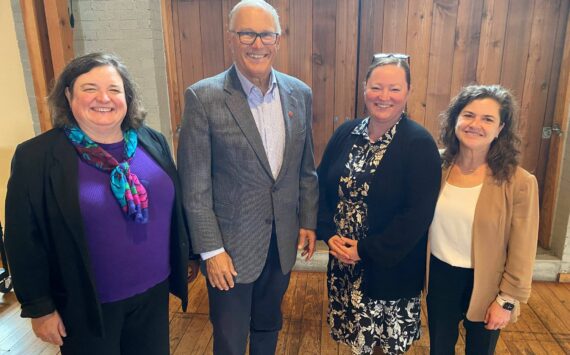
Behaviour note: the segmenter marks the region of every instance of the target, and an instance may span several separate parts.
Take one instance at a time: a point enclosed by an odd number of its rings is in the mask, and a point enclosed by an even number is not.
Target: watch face
[[[505,302],[502,307],[507,310],[510,311],[512,311],[513,310],[515,305],[513,303]]]

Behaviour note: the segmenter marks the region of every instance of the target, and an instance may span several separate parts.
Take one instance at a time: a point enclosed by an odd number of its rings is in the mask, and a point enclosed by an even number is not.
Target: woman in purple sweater
[[[192,254],[181,204],[179,182],[167,142],[163,136],[142,124],[146,115],[126,67],[113,55],[93,53],[72,60],[59,77],[48,99],[54,125],[53,129],[19,145],[13,158],[6,202],[6,247],[17,297],[22,307],[21,316],[31,318],[33,331],[41,340],[61,346],[62,354],[169,354],[168,319],[168,290],[181,299],[184,310],[187,303],[187,282],[195,276],[196,262],[188,273],[188,261]]]

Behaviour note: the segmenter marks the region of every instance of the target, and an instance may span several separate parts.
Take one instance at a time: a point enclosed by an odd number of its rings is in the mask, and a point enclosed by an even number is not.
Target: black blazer
[[[95,335],[104,335],[101,307],[97,297],[80,211],[78,192],[78,155],[61,129],[53,129],[19,145],[13,159],[6,200],[6,217],[5,244],[16,295],[22,307],[21,316],[36,318],[58,310],[69,333],[73,331],[75,323],[87,323]],[[171,223],[170,252],[171,273],[169,279],[170,291],[181,299],[183,308],[187,306],[187,263],[191,252],[186,225],[182,209],[180,184],[167,142],[161,134],[147,127],[138,128],[138,141],[172,179],[175,189],[175,199]]]
[[[364,266],[363,291],[371,298],[389,300],[419,296],[424,281],[427,234],[433,215],[439,191],[441,173],[439,153],[432,137],[424,128],[407,117],[403,117],[398,126],[397,131],[382,160],[370,184],[368,203],[368,236],[358,243],[358,252]],[[361,136],[351,134],[352,130],[363,120],[359,119],[347,122],[337,129],[328,144],[318,170],[320,195],[317,233],[318,238],[326,241],[337,233],[333,219],[338,201],[338,186],[341,175],[345,173],[349,153],[353,145]]]

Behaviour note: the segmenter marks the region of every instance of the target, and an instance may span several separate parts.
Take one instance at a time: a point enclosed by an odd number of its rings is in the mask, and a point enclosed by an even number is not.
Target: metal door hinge
[[[564,132],[561,129],[559,125],[555,123],[552,127],[543,127],[542,132],[542,139],[550,139],[553,133],[554,134],[558,136],[562,136]]]

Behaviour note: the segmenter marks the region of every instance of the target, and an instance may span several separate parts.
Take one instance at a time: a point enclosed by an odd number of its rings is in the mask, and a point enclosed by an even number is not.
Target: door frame
[[[569,126],[570,108],[570,21],[568,21],[566,31],[561,68],[560,77],[558,85],[555,109],[552,124],[558,126],[561,130],[560,134],[552,133],[550,145],[543,189],[542,202],[540,213],[539,236],[539,245],[544,248],[550,249],[552,238],[552,232],[554,228],[554,220],[556,209],[558,206],[558,197],[560,193],[560,186],[562,171],[562,159],[564,155],[565,144],[567,140]]]
[[[20,5],[25,33],[30,65],[32,73],[35,96],[41,132],[47,131],[52,128],[52,123],[48,105],[46,100],[55,77],[57,78],[67,63],[74,57],[73,42],[73,32],[70,25],[69,14],[67,8],[68,0],[20,0]]]

